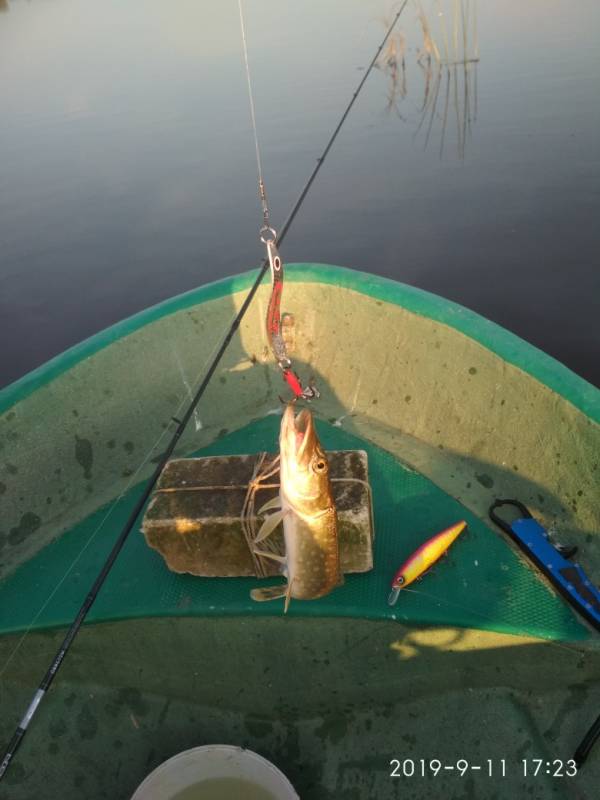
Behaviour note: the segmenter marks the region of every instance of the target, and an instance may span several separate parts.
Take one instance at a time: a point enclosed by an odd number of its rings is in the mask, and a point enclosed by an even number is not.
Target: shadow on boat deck
[[[408,793],[414,799],[455,796],[490,800],[495,797],[574,798],[593,800],[600,777],[600,753],[594,752],[577,778],[523,775],[523,759],[568,760],[600,703],[598,680],[600,653],[569,646],[485,632],[438,628],[416,629],[361,620],[278,618],[181,619],[173,618],[90,625],[83,630],[7,778],[11,800],[45,796],[71,798],[128,798],[142,778],[162,761],[181,750],[207,743],[232,743],[255,750],[282,768],[304,800],[391,798]],[[2,739],[11,733],[9,722],[26,702],[41,669],[58,644],[62,632],[35,634],[2,682]],[[433,758],[448,766],[464,758],[470,767],[462,778],[456,769],[434,776],[428,764]],[[1,642],[0,656],[3,660],[15,641],[8,637]],[[393,758],[401,761],[400,778],[391,778]],[[418,776],[424,758],[426,777]]]

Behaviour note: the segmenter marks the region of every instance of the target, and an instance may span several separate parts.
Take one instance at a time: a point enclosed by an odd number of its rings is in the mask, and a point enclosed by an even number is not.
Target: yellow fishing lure
[[[392,586],[388,601],[391,606],[395,604],[401,590],[416,580],[444,554],[455,540],[467,527],[467,523],[463,520],[451,526],[432,537],[422,544],[403,564],[394,575],[392,582]]]

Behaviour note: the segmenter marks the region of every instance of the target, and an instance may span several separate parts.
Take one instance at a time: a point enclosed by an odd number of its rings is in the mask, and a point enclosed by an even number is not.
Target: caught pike
[[[312,415],[306,408],[295,417],[294,406],[289,404],[283,414],[280,432],[280,496],[265,505],[259,512],[272,508],[279,509],[265,520],[255,540],[255,545],[267,538],[283,520],[285,556],[278,556],[255,548],[256,554],[280,561],[282,573],[287,577],[287,584],[251,590],[253,600],[262,601],[285,597],[285,612],[291,599],[315,599],[327,594],[344,581],[340,568],[336,509],[332,497],[327,459],[318,439]]]
[[[401,590],[416,580],[438,560],[444,554],[459,535],[468,527],[466,521],[460,521],[432,537],[419,547],[404,563],[397,571],[392,581],[391,590],[388,600],[389,605],[395,605]]]

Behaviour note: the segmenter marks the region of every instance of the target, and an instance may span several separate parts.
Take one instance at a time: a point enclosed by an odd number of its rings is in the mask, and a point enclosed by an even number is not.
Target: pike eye
[[[322,459],[318,459],[314,464],[314,471],[318,473],[321,473],[327,470],[327,463]]]

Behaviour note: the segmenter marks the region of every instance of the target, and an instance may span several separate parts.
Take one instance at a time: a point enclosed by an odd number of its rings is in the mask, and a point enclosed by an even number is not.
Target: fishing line
[[[83,623],[110,571],[163,469],[172,454],[196,407],[197,403],[216,367],[233,334],[231,329],[219,347],[219,351],[188,408],[160,459],[142,495],[138,500],[130,514],[126,523],[109,554],[78,612],[54,658],[32,699],[10,742],[0,765],[0,780],[3,778],[40,704],[51,685],[71,645]],[[165,434],[166,430],[161,433],[153,447],[149,451],[125,489],[113,504],[111,508],[83,548],[83,552],[108,518],[123,495]],[[17,645],[16,650],[20,647],[34,623],[35,618]],[[185,395],[177,408],[176,413],[184,406],[186,400]],[[236,316],[239,325],[241,309]],[[14,657],[14,651],[9,658],[9,662]],[[73,564],[66,573],[72,569]],[[80,553],[75,562],[79,559]]]
[[[312,184],[341,129],[350,111],[377,61],[397,22],[408,3],[408,0],[404,0],[399,10],[392,21],[383,39],[357,87],[330,138],[321,156],[317,159],[315,167],[301,191],[297,200],[281,228],[281,231],[277,238],[277,245],[281,244],[290,226],[298,212]],[[259,182],[263,179],[260,165],[260,155],[258,155],[259,175]],[[264,260],[261,278],[268,266],[268,261]],[[238,0],[242,22],[243,26],[243,15],[241,11],[241,0]],[[250,105],[253,109],[253,99]]]
[[[142,495],[137,502],[98,575],[88,593],[77,615],[31,701],[8,746],[0,766],[0,781],[5,774],[25,735],[31,721],[49,688],[84,621],[136,521],[177,444],[232,338],[237,330],[269,266],[269,259],[264,259],[254,283],[229,328],[211,364],[151,477]],[[399,18],[409,1],[404,0],[363,77],[353,95],[323,152],[282,227],[277,240],[278,245],[283,241],[327,155]]]
[[[242,6],[242,0],[238,0],[238,4],[240,17],[240,23],[244,58],[251,115],[257,165],[259,184],[264,190],[264,185],[257,129],[255,109],[248,56],[244,18]]]
[[[0,680],[13,659],[24,643],[36,622],[49,604],[91,543],[104,526],[118,504],[134,484],[139,474],[148,461],[153,452],[157,449],[163,438],[168,435],[168,430],[164,429],[154,443],[148,450],[120,493],[112,502],[105,515],[84,544],[45,601],[36,613],[0,670]],[[194,381],[194,386],[198,385],[205,368],[210,361],[218,345],[217,340],[203,366],[199,371]],[[183,396],[175,411],[175,417],[184,406],[188,397],[193,397],[193,393],[190,387],[186,386],[187,392]]]

